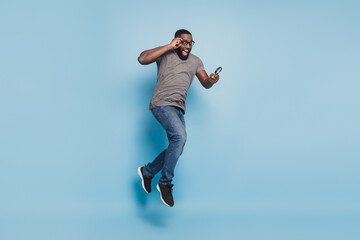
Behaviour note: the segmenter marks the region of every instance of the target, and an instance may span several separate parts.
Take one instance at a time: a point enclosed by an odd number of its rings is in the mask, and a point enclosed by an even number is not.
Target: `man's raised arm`
[[[181,44],[181,38],[174,38],[171,43],[163,46],[148,50],[142,52],[138,58],[139,63],[143,65],[146,65],[155,62],[157,59],[158,58],[165,53],[171,50],[177,49]]]

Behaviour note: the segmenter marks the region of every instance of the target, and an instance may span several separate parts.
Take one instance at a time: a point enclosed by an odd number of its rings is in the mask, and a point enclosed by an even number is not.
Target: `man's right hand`
[[[183,40],[184,39],[177,37],[179,38],[174,38],[171,43],[163,46],[147,50],[142,52],[138,58],[139,63],[143,65],[146,65],[155,62],[157,58],[158,58],[165,53],[170,50],[174,50],[180,47]]]
[[[182,39],[178,37],[176,38],[174,38],[170,44],[169,44],[171,48],[172,49],[174,50],[180,47],[181,45]]]

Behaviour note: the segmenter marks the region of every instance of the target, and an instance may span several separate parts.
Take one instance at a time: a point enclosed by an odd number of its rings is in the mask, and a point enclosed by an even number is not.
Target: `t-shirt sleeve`
[[[206,70],[204,68],[203,61],[202,63],[201,59],[198,58],[198,62],[196,72],[196,74],[200,72],[202,70]]]
[[[159,65],[161,62],[163,58],[164,54],[162,55],[156,59],[156,63]]]

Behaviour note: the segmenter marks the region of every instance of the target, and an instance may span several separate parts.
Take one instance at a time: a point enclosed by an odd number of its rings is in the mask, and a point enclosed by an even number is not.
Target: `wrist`
[[[168,50],[173,50],[174,49],[172,45],[171,44],[167,44],[166,47],[167,50],[170,51]]]

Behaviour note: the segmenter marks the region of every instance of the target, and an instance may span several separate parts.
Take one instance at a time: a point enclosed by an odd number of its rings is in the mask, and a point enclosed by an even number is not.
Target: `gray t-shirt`
[[[188,90],[191,84],[196,73],[204,69],[202,61],[196,56],[190,53],[187,59],[185,60],[180,59],[176,52],[173,50],[164,54],[157,59],[158,73],[158,77],[157,82],[150,104],[150,109],[160,106],[164,106],[166,105],[178,107],[185,112],[186,107],[185,102]]]

